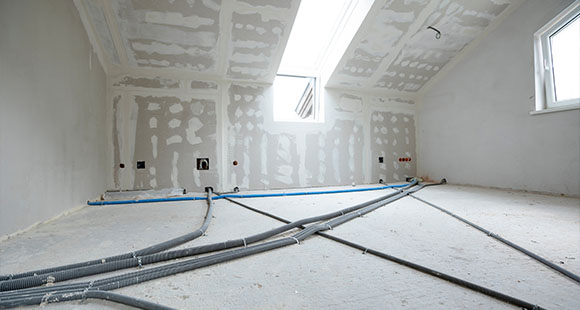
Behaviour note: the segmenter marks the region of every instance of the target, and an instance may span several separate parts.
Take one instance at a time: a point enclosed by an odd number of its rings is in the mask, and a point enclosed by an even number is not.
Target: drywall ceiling
[[[75,0],[84,23],[104,65],[109,73],[126,73],[146,71],[160,73],[175,72],[194,73],[199,76],[218,77],[227,79],[271,82],[277,71],[300,1],[286,0],[91,0]]]
[[[271,83],[278,68],[301,0],[75,0],[84,23],[102,62],[109,74],[122,73],[169,74],[182,73],[211,78]],[[388,93],[415,94],[471,42],[483,33],[488,26],[521,0],[376,0],[360,28],[330,78],[327,86],[339,88]],[[442,32],[439,40],[435,38],[436,32],[426,27],[433,26]]]
[[[444,0],[440,1],[418,0],[377,0],[329,80],[328,86],[340,88],[362,89],[377,92],[385,92],[416,93],[471,42],[483,33],[486,28],[511,6],[519,4],[521,0]],[[437,40],[435,30],[428,29],[429,25],[441,31],[441,37]]]

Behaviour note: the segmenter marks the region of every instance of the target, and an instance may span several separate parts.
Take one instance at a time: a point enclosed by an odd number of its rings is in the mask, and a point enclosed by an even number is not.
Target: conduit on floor
[[[441,207],[420,198],[413,195],[409,195],[413,198],[424,203],[466,224],[505,244],[514,249],[543,264],[552,269],[573,280],[578,284],[580,284],[580,276],[577,275],[559,266],[536,254],[504,238],[474,223],[451,212]]]
[[[210,188],[207,193],[208,207],[204,220],[200,228],[194,232],[188,233],[170,240],[165,241],[161,243],[153,245],[143,249],[128,253],[89,261],[61,266],[48,268],[27,272],[11,275],[6,275],[0,276],[0,291],[4,291],[5,282],[16,279],[47,274],[59,271],[69,270],[81,267],[104,264],[110,262],[139,257],[145,255],[157,253],[193,240],[203,235],[209,226],[211,220],[213,209],[212,193]]]
[[[143,300],[111,292],[103,291],[91,290],[87,290],[84,294],[83,298],[92,299],[98,299],[105,300],[126,305],[146,310],[177,310],[177,309],[169,307]]]
[[[402,184],[400,185],[390,185],[377,187],[365,188],[345,189],[341,190],[319,191],[297,192],[281,193],[259,194],[229,194],[219,195],[212,198],[216,200],[227,198],[254,198],[277,197],[310,195],[329,194],[344,193],[380,190],[390,188],[401,188],[406,186],[409,184]],[[144,203],[167,202],[199,200],[206,200],[206,197],[189,196],[187,197],[172,197],[162,198],[142,199],[122,200],[100,201],[90,201],[86,203],[91,206],[100,205],[112,205],[127,204]]]
[[[444,280],[504,302],[527,309],[534,310],[545,309],[541,307],[522,300],[476,284],[423,266],[382,252],[374,250],[369,248],[328,234],[321,231],[315,233],[327,239],[335,241],[353,248],[363,251],[363,254],[367,253],[396,263],[413,269],[418,271]],[[226,199],[229,201],[250,210],[288,224],[290,221],[280,217],[258,209],[249,206],[240,202],[230,199]],[[428,186],[444,184],[447,182],[443,178],[442,182],[423,186],[423,187]],[[301,229],[307,229],[306,227],[302,226]]]
[[[353,212],[374,203],[393,197],[403,190],[399,190],[369,201],[336,211],[321,215],[299,220],[268,231],[256,234],[248,237],[178,250],[159,253],[119,260],[96,265],[86,266],[36,275],[9,280],[0,283],[0,291],[7,291],[23,289],[43,285],[49,281],[54,284],[63,281],[134,267],[144,266],[149,264],[161,262],[173,259],[182,258],[242,246],[246,246],[300,226],[311,223],[334,218],[338,216]],[[416,184],[416,182],[412,182],[409,186]]]
[[[420,190],[421,186],[415,189],[407,189],[387,199],[369,205],[355,212],[343,214],[324,224],[315,224],[292,236],[266,242],[258,245],[250,246],[225,252],[192,259],[165,265],[89,282],[58,285],[50,286],[48,295],[46,287],[20,290],[14,292],[0,293],[0,308],[8,308],[23,305],[30,305],[42,302],[48,303],[80,299],[79,293],[90,288],[96,290],[110,290],[136,284],[163,277],[248,256],[297,243],[317,232],[335,227],[372,211],[387,204],[402,198],[411,193]],[[415,185],[415,182],[411,186]]]

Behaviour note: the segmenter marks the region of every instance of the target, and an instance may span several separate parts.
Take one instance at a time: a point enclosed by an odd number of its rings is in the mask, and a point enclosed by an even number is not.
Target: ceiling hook
[[[431,29],[435,31],[436,33],[435,37],[436,39],[440,39],[441,37],[441,32],[437,29],[431,26],[428,26],[427,29]]]

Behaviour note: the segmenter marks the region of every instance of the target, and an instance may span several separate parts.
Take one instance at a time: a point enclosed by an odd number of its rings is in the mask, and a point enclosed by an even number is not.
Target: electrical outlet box
[[[210,165],[209,164],[209,158],[197,158],[197,170],[209,170]]]
[[[136,168],[139,169],[145,169],[146,165],[145,166],[145,161],[137,161]]]

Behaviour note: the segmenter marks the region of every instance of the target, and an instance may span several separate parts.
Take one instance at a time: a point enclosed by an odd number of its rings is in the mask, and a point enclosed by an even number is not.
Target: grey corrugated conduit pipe
[[[176,309],[147,301],[111,292],[93,290],[89,290],[84,294],[83,298],[90,299],[98,299],[105,300],[126,305],[146,310],[176,310]]]
[[[204,220],[200,228],[197,230],[158,244],[153,245],[143,249],[132,252],[114,256],[78,263],[43,269],[5,276],[2,276],[6,281],[0,281],[0,291],[2,291],[2,283],[10,280],[34,276],[43,275],[59,271],[68,270],[87,266],[104,264],[108,262],[123,260],[160,252],[169,249],[198,238],[204,234],[208,227],[212,218],[213,204],[211,200],[212,192],[210,188],[208,188],[208,206]]]
[[[49,282],[55,283],[87,276],[134,267],[141,267],[150,264],[212,252],[242,246],[246,246],[266,239],[281,233],[301,226],[307,224],[319,221],[326,220],[358,210],[369,205],[394,196],[406,189],[416,185],[416,180],[404,188],[380,197],[351,207],[321,215],[303,219],[287,224],[271,230],[243,238],[179,250],[170,251],[105,263],[103,264],[81,267],[73,269],[54,272],[46,274],[0,282],[0,291],[6,291],[19,290],[45,284]]]
[[[317,226],[321,229],[315,233],[323,237],[340,243],[347,246],[361,250],[363,254],[370,254],[402,265],[455,284],[510,304],[527,309],[534,310],[540,310],[544,308],[505,294],[478,285],[446,274],[411,262],[385,253],[374,250],[369,248],[328,234],[322,231],[334,227],[329,223]],[[280,217],[258,209],[256,209],[245,204],[231,199],[226,199],[229,201],[247,209],[288,224],[290,221]],[[439,183],[428,184],[422,185],[419,189],[430,186],[441,185],[446,183],[445,178]],[[302,229],[312,231],[312,227],[308,227],[301,226]]]
[[[424,203],[466,224],[482,232],[488,236],[493,238],[526,255],[569,278],[576,282],[578,284],[580,284],[580,276],[577,275],[559,266],[536,254],[494,233],[474,223],[451,212],[441,207],[420,198],[413,195],[409,195],[413,198]]]
[[[42,302],[49,303],[75,299],[77,293],[91,287],[97,290],[110,290],[128,286],[159,278],[216,264],[264,252],[297,243],[320,230],[328,229],[328,224],[336,226],[372,211],[382,206],[404,197],[415,190],[410,189],[397,194],[387,199],[369,205],[354,213],[344,214],[326,224],[316,224],[292,236],[270,241],[257,245],[250,246],[225,252],[156,267],[93,281],[88,283],[53,285],[47,293],[46,288],[24,290],[9,294],[0,294],[0,308],[9,308],[24,305],[33,305]]]

